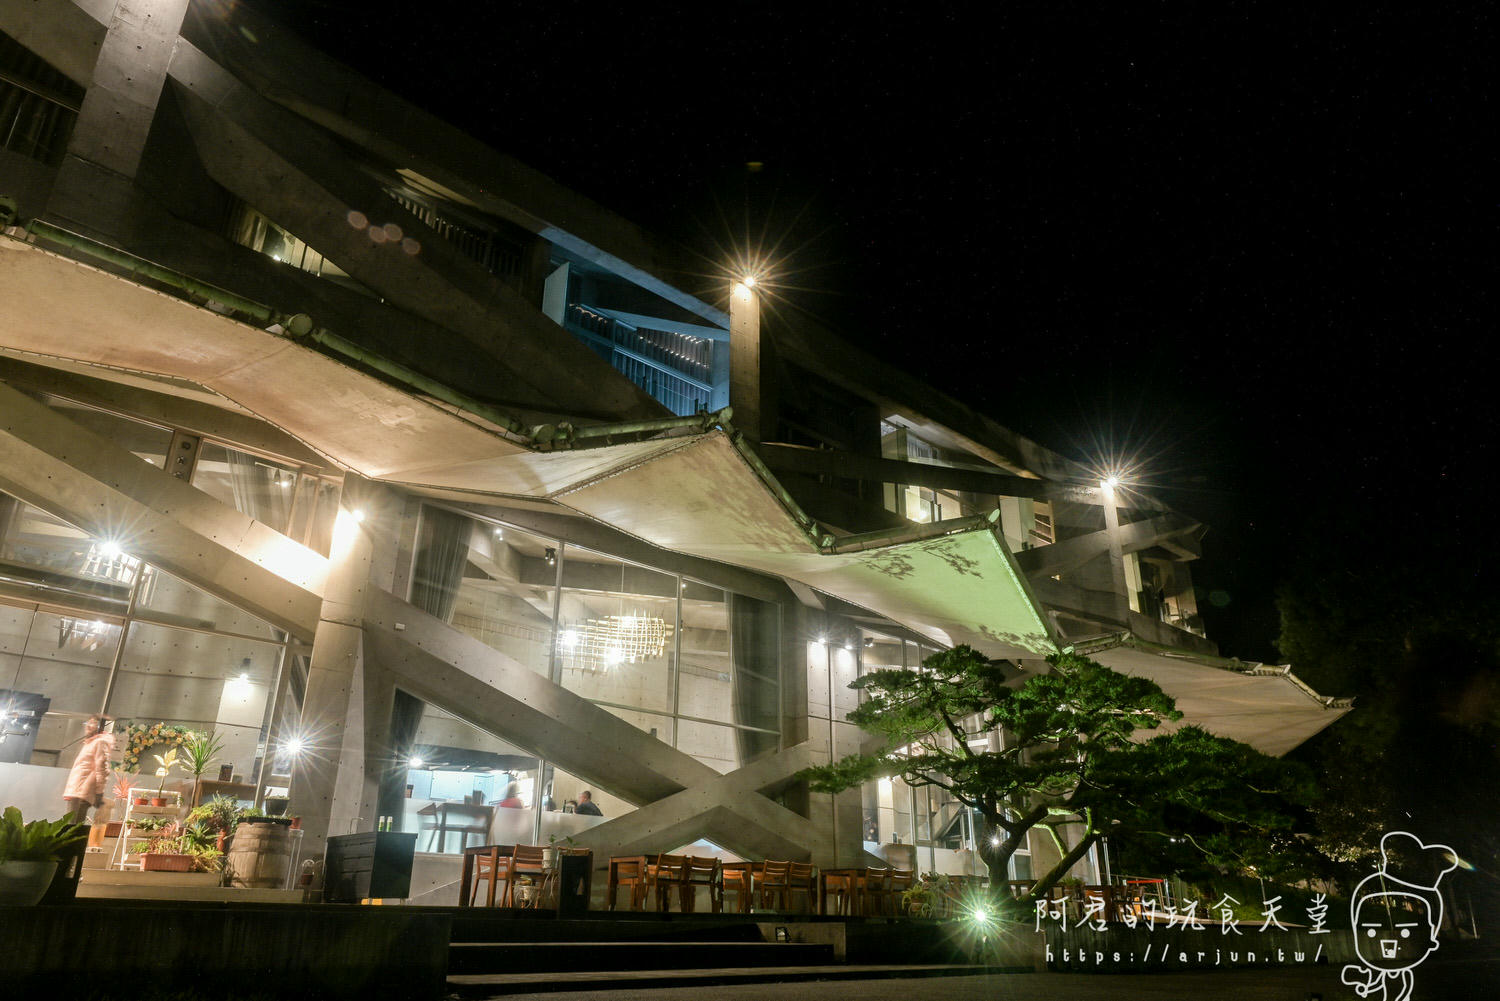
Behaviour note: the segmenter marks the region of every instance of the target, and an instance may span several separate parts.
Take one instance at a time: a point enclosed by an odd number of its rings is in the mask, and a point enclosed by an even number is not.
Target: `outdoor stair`
[[[840,964],[831,944],[765,942],[758,924],[738,918],[705,917],[687,920],[494,920],[480,912],[455,914],[449,954],[448,986],[451,997],[462,999],[492,998],[512,994],[575,990],[638,989],[654,986],[695,986],[719,984],[864,979],[979,973],[980,967],[946,964],[863,966]]]

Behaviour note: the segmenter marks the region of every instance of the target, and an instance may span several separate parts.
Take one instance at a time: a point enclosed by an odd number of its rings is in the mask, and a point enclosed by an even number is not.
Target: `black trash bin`
[[[557,909],[558,917],[581,917],[587,914],[590,900],[592,873],[592,853],[564,853],[559,857]]]

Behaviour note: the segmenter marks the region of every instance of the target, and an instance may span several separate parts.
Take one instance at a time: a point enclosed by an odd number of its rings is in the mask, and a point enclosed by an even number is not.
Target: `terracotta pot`
[[[149,802],[148,798],[143,796],[139,796],[134,798],[134,806],[146,806]]]
[[[291,819],[290,829],[295,830],[301,830],[301,816],[294,816]]]
[[[106,823],[104,837],[109,838],[115,838],[119,837],[123,824],[120,822],[112,822]]]
[[[153,807],[164,807],[167,805],[167,801],[165,797],[150,797],[150,805]]]
[[[192,870],[195,856],[185,854],[167,853],[149,853],[141,856],[144,871],[175,872],[188,872]]]

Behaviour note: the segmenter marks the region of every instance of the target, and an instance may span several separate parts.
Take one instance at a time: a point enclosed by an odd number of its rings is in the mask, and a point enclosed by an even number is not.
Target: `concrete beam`
[[[759,790],[778,784],[814,762],[813,750],[806,742],[757,760],[749,765],[663,799],[573,837],[581,846],[593,849],[596,858],[663,851],[703,836],[744,857],[806,860],[813,854],[818,837],[813,823],[760,794]]]
[[[221,407],[185,397],[91,377],[77,372],[35,364],[9,357],[0,357],[0,381],[63,397],[160,425],[179,428],[200,435],[207,435],[254,451],[265,452],[308,465],[327,468],[327,460],[272,424],[253,416],[225,408],[233,405],[227,399]]]
[[[560,767],[633,803],[650,803],[718,778],[717,772],[474,639],[388,593],[376,589],[368,598],[364,616],[365,648],[382,669],[390,672],[396,685],[550,761]]]
[[[945,490],[956,490],[1015,497],[1068,499],[1083,503],[1099,503],[1098,489],[1034,478],[1022,477],[1003,472],[956,468],[909,461],[881,458],[779,443],[765,443],[760,450],[761,457],[774,472],[789,472],[810,475],[826,475],[876,482],[902,484]]]
[[[218,60],[267,99],[374,153],[380,160],[414,172],[452,193],[453,200],[507,220],[577,256],[616,274],[718,327],[728,327],[727,314],[676,287],[699,267],[678,261],[643,229],[509,156],[503,155],[337,63],[270,19],[263,18],[242,5],[225,18],[194,9],[183,29],[186,39]],[[251,42],[241,31],[249,28]]]
[[[1109,528],[1014,554],[1018,566],[1030,578],[1046,577],[1071,570],[1109,551],[1110,539]],[[1162,543],[1164,539],[1194,531],[1201,527],[1198,522],[1179,514],[1168,515],[1134,522],[1121,526],[1118,531],[1122,553],[1136,552]]]
[[[314,637],[328,562],[321,555],[242,514],[80,426],[9,386],[0,387],[0,489],[43,509],[95,537],[118,540],[124,550],[262,618],[305,641]]]
[[[171,71],[199,157],[212,179],[277,221],[356,279],[399,307],[461,334],[476,352],[502,360],[525,390],[519,394],[497,386],[493,396],[551,397],[562,410],[578,415],[617,420],[664,416],[665,408],[540,312],[538,308],[458,250],[392,199],[322,131],[257,95],[184,40],[172,60]],[[418,240],[419,252],[405,253],[401,244],[375,240],[347,220],[356,209],[376,225],[397,224],[406,238]]]
[[[102,10],[88,10],[70,0],[0,0],[0,29],[74,82],[85,87],[90,85],[101,46],[105,38],[109,4]]]

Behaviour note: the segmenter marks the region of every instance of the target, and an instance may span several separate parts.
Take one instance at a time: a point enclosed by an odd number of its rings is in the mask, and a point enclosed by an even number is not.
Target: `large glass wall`
[[[130,734],[157,725],[213,734],[223,745],[207,779],[216,782],[219,768],[227,765],[232,779],[223,790],[247,800],[256,799],[271,715],[287,646],[286,636],[260,619],[126,553],[112,540],[96,539],[37,508],[0,493],[0,753],[0,765],[70,767],[87,716],[103,711],[116,718],[116,758],[124,775],[149,770],[153,746]],[[190,789],[189,776],[179,771],[168,777],[168,788]]]
[[[726,773],[778,747],[780,738],[780,606],[636,563],[431,505],[423,510],[415,546],[410,601],[523,666],[545,676],[643,731]]]
[[[417,851],[457,855],[464,847],[482,844],[552,844],[635,809],[629,803],[440,708],[398,690],[392,724],[392,743],[397,753],[381,796],[381,814],[391,818],[393,829],[417,833]],[[596,812],[577,812],[585,791]]]

